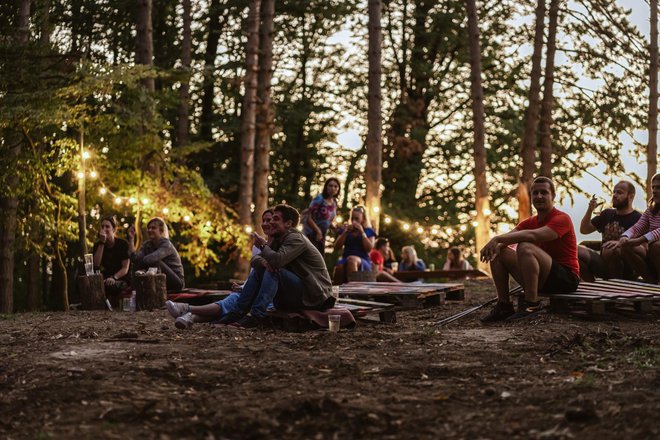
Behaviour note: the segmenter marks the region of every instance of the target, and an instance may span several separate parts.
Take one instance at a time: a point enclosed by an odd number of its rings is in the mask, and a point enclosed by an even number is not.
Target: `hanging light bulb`
[[[438,234],[438,230],[437,228],[433,228],[432,227],[431,232],[433,235],[437,235]]]
[[[169,209],[166,207],[162,209],[162,213],[164,214],[168,214],[169,213]]]
[[[337,216],[336,219],[337,223],[342,223],[343,221],[343,220],[342,216]]]
[[[131,204],[135,204],[137,201],[137,199],[133,197],[130,197],[129,199],[129,203]]]
[[[385,217],[384,221],[386,224],[390,224],[392,221],[393,220],[389,217]]]
[[[375,214],[378,214],[380,211],[380,207],[378,206],[374,206],[372,209]]]
[[[116,197],[115,200],[115,204],[120,204],[122,203],[122,199],[120,197]]]
[[[210,220],[206,222],[206,226],[209,227],[211,227],[212,223]]]
[[[483,214],[486,216],[488,216],[492,214],[492,212],[489,208],[483,210]]]
[[[253,232],[253,228],[249,225],[245,227],[245,232],[249,234],[251,234]]]
[[[78,179],[84,179],[85,175],[82,171],[79,171],[77,174]]]
[[[107,192],[106,188],[102,187],[99,190],[99,194],[101,195],[105,195]]]
[[[418,227],[416,230],[418,234],[422,234],[424,231],[425,230],[421,227]]]
[[[462,225],[459,228],[460,230],[464,232],[465,230],[466,232],[467,227],[468,226]]]
[[[82,153],[82,157],[84,161],[85,160],[89,159],[91,155],[90,155],[89,151],[85,151]]]
[[[96,179],[98,175],[96,171],[91,171],[90,174],[90,178],[95,179]]]
[[[186,215],[183,217],[184,221],[189,222],[191,218],[189,215]]]
[[[445,231],[448,235],[453,233],[453,229],[451,228],[447,228]]]
[[[149,203],[149,199],[147,198],[143,198],[142,200],[142,204],[145,205],[147,205]]]
[[[410,229],[410,225],[408,223],[404,223],[403,225],[403,229],[406,231],[408,231]]]
[[[477,221],[473,221],[472,224],[473,227],[478,227],[479,223]]]

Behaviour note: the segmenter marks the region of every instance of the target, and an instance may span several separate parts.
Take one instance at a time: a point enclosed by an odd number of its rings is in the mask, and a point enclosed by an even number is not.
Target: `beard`
[[[613,202],[612,206],[616,209],[623,209],[628,207],[628,202],[627,200],[623,200],[618,202]]]

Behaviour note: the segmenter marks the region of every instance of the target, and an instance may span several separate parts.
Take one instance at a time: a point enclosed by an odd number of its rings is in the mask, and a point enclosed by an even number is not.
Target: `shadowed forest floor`
[[[545,313],[531,320],[485,327],[478,320],[488,309],[438,329],[433,322],[495,296],[489,281],[466,282],[467,300],[429,309],[397,313],[398,324],[360,321],[358,328],[334,334],[323,331],[288,333],[277,330],[247,330],[199,325],[188,331],[177,330],[167,312],[87,312],[19,314],[0,318],[0,439],[55,438],[240,439],[275,438],[299,439],[394,438],[534,439],[607,438],[646,439],[660,438],[660,313],[644,316],[611,314],[597,320]]]

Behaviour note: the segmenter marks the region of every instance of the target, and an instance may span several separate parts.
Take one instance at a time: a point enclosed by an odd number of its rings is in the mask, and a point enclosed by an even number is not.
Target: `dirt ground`
[[[439,329],[433,322],[494,296],[489,282],[466,282],[468,300],[427,309],[399,313],[396,325],[361,321],[356,329],[335,334],[324,331],[289,333],[277,330],[241,330],[200,325],[185,331],[177,330],[165,310],[150,312],[86,312],[19,314],[0,318],[0,439],[90,438],[219,439],[285,438],[290,439],[390,438],[523,439],[660,439],[660,312],[646,317],[614,313],[598,320],[546,313],[524,322],[485,326],[477,321],[488,309]]]

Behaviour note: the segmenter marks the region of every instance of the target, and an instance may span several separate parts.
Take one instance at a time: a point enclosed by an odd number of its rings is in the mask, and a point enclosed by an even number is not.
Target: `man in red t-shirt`
[[[401,282],[390,273],[392,273],[391,269],[384,267],[385,259],[390,252],[389,241],[385,238],[379,238],[375,243],[374,248],[369,254],[371,262],[377,266],[378,272],[376,280],[382,282]]]
[[[538,296],[539,292],[548,294],[575,292],[579,282],[579,268],[576,237],[570,217],[554,207],[555,190],[553,181],[546,177],[537,177],[532,184],[531,190],[532,202],[538,214],[519,223],[511,232],[497,236],[488,242],[481,251],[481,260],[490,263],[491,270],[498,296],[498,302],[489,315],[483,318],[481,322],[492,322],[518,319],[533,315],[542,309]],[[509,274],[524,288],[525,298],[520,300],[517,313],[514,309],[509,296]],[[508,246],[513,244],[517,244],[515,250]]]

